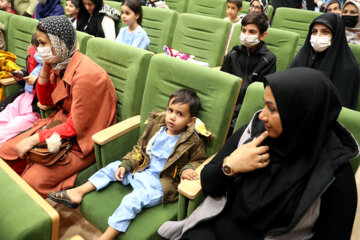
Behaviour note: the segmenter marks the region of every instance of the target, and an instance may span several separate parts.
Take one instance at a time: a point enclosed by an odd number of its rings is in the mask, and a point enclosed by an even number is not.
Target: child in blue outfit
[[[206,157],[204,140],[200,135],[209,136],[210,132],[198,130],[195,126],[199,125],[200,120],[195,117],[200,107],[200,101],[196,93],[191,90],[183,89],[176,92],[170,96],[166,113],[151,112],[148,118],[148,126],[135,146],[123,159],[109,164],[90,177],[86,183],[78,187],[64,191],[49,193],[48,198],[72,208],[76,208],[85,194],[95,190],[97,191],[105,187],[111,182],[118,181],[125,185],[130,184],[134,190],[123,198],[120,205],[108,220],[109,226],[100,239],[114,239],[120,232],[125,232],[133,218],[145,207],[152,207],[160,204],[174,201],[178,199],[177,187],[181,179],[196,180],[199,176],[194,170]]]
[[[119,33],[116,39],[116,41],[124,44],[136,47],[147,50],[150,43],[150,41],[145,30],[141,27],[142,17],[142,8],[140,3],[136,0],[125,0],[121,6],[121,16],[122,20],[128,27],[121,28]]]

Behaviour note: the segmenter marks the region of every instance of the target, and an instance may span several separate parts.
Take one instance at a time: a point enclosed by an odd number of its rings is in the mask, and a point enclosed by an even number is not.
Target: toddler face
[[[139,16],[139,15],[134,13],[128,6],[124,5],[122,5],[121,8],[121,17],[124,24],[132,26],[137,20]]]
[[[174,99],[174,98],[169,101],[169,103],[165,118],[166,125],[167,127],[167,131],[166,131],[168,135],[177,135],[185,131],[186,127],[191,125],[191,124],[195,119],[195,117],[191,117],[190,113],[189,104],[185,103],[173,103]]]
[[[235,3],[227,2],[227,8],[226,12],[228,15],[230,20],[235,20],[237,17],[237,15],[240,9],[237,7]]]
[[[5,11],[9,9],[11,6],[11,4],[6,0],[0,0],[0,9],[5,10]]]

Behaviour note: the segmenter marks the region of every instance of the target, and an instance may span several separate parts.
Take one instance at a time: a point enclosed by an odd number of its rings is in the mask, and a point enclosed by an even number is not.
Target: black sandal
[[[70,200],[66,192],[66,190],[62,190],[64,191],[56,191],[47,194],[50,199],[55,202],[60,203],[64,205],[69,208],[75,209],[80,205],[77,203],[75,203]]]

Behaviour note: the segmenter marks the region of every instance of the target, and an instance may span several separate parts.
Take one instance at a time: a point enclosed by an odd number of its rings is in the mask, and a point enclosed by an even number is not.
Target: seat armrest
[[[136,115],[109,127],[97,133],[92,136],[92,140],[97,144],[100,145],[104,145],[109,142],[139,127],[140,125],[140,115]]]
[[[200,179],[198,180],[189,180],[183,179],[178,186],[178,192],[186,197],[190,199],[194,199],[198,197],[202,190]],[[200,177],[200,174],[205,165],[209,163],[213,158],[216,155],[214,154],[206,160],[195,170]]]
[[[220,71],[221,67],[222,66],[215,66],[217,67],[213,67],[213,69]]]
[[[12,77],[8,78],[6,78],[0,79],[0,84],[5,86],[17,83],[17,81]]]
[[[54,107],[55,106],[49,105],[44,105],[39,102],[38,101],[37,105],[39,108],[40,109],[45,111]]]

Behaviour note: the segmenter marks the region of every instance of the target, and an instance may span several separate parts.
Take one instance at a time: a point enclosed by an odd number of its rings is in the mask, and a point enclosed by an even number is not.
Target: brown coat
[[[186,129],[183,135],[178,140],[163,169],[160,173],[159,176],[162,186],[164,194],[163,199],[163,203],[171,202],[177,200],[178,196],[177,187],[180,181],[180,173],[187,168],[195,169],[206,159],[206,155],[204,139],[200,137],[195,128],[195,123]],[[165,113],[157,113],[153,112],[149,114],[148,121],[148,126],[131,152],[130,152],[123,158],[121,166],[125,167],[128,172],[143,171],[150,165],[150,159],[146,152],[146,148],[150,139],[159,131],[161,127],[165,126]]]
[[[21,140],[35,133],[44,126],[55,120],[59,119],[65,122],[70,112],[76,131],[76,139],[73,143],[70,154],[66,155],[70,159],[70,163],[66,165],[55,165],[47,167],[34,163],[30,159],[22,175],[23,179],[29,183],[32,187],[44,197],[51,191],[64,189],[73,186],[77,173],[84,168],[92,164],[95,160],[93,149],[92,135],[101,130],[115,123],[116,119],[116,96],[114,87],[109,77],[106,72],[89,58],[77,51],[73,56],[61,80],[58,72],[54,71],[49,79],[57,84],[51,95],[52,100],[58,109],[53,112],[48,118],[38,120],[29,131],[10,140],[0,148],[0,157],[8,161],[10,166],[16,162],[20,161],[14,149],[15,145]]]

